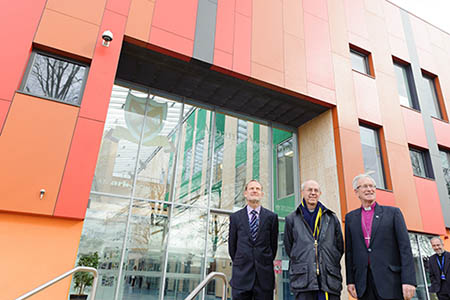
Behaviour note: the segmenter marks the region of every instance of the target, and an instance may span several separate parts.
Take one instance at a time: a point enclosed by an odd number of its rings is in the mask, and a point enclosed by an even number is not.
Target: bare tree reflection
[[[80,91],[84,77],[86,67],[80,65],[46,56],[38,54],[36,54],[25,88],[25,91],[29,93],[52,98],[62,100],[67,103],[80,105]]]

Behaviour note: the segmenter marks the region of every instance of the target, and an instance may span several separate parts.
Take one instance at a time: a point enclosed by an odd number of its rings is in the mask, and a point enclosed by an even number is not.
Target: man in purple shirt
[[[409,300],[414,296],[416,282],[414,264],[407,228],[402,214],[399,208],[376,204],[376,185],[374,179],[365,173],[355,177],[353,181],[353,188],[356,195],[361,202],[361,207],[346,214],[345,221],[345,242],[347,289],[351,296],[363,300],[402,299]]]
[[[278,216],[269,210],[262,207],[260,202],[264,194],[262,189],[262,185],[256,180],[252,180],[245,185],[244,196],[247,201],[247,205],[230,216],[228,247],[229,253],[233,263],[232,272],[232,277],[230,281],[232,288],[232,298],[239,300],[272,300],[275,281],[273,261],[276,255],[278,242]]]

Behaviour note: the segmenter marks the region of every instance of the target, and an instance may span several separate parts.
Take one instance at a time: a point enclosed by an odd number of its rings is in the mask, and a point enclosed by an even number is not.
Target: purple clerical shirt
[[[363,207],[361,207],[361,224],[365,242],[368,249],[368,247],[369,247],[371,234],[373,218],[374,214],[374,209],[376,205],[375,201],[370,207],[370,209],[366,209]]]

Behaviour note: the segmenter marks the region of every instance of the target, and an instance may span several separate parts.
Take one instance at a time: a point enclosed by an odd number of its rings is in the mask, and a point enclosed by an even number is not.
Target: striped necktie
[[[250,231],[252,240],[255,241],[256,239],[257,234],[259,226],[259,223],[258,214],[256,210],[252,210],[251,213],[252,214],[250,222]]]

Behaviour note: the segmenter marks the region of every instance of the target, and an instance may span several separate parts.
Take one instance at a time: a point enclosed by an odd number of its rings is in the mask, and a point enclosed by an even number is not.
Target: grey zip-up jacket
[[[320,283],[320,291],[327,292],[336,295],[340,295],[342,288],[342,278],[340,261],[344,252],[344,245],[342,231],[340,223],[335,213],[324,207],[319,227],[320,228],[318,240],[315,240],[311,229],[303,217],[302,209],[299,207],[287,216],[285,220],[284,243],[286,252],[290,259],[289,269],[290,283],[291,291],[298,292],[319,291],[319,281]]]

